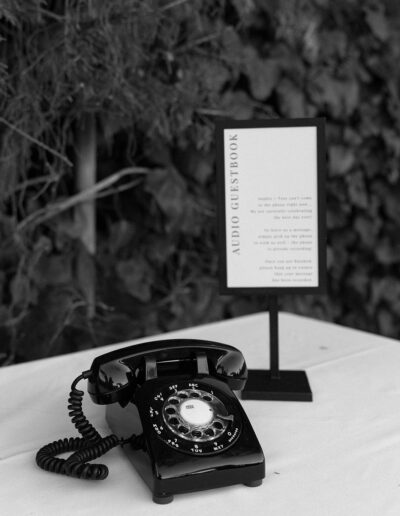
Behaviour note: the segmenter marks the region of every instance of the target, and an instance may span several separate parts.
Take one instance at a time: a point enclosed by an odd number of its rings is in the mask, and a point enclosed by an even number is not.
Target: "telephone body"
[[[152,492],[154,503],[169,503],[176,494],[189,492],[242,483],[251,487],[260,486],[265,475],[265,462],[261,447],[245,413],[233,391],[243,389],[247,378],[247,367],[240,351],[230,346],[214,342],[191,339],[153,341],[115,350],[95,358],[87,375],[89,395],[95,403],[106,405],[106,419],[113,432],[118,436],[136,434],[134,439],[125,439],[123,448],[131,462]]]

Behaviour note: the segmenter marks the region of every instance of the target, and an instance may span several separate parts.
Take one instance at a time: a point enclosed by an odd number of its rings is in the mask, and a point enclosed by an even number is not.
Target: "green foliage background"
[[[266,298],[255,296],[219,296],[217,280],[215,155],[213,129],[214,117],[256,118],[325,116],[327,122],[328,164],[327,205],[328,295],[282,297],[280,308],[399,338],[400,278],[400,182],[399,171],[400,137],[399,62],[400,46],[400,4],[393,0],[340,1],[316,0],[209,0],[87,1],[1,0],[0,5],[1,54],[0,73],[0,357],[4,364],[32,359],[176,329],[266,309]],[[74,194],[74,134],[84,114],[96,115],[98,138],[98,180],[132,166],[147,170],[133,181],[127,177],[98,197],[97,304],[96,317],[88,320],[82,286],[76,280],[76,254],[80,245],[71,211],[51,212],[52,207]]]

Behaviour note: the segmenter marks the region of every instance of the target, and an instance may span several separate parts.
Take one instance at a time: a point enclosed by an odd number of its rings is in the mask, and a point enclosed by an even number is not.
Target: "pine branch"
[[[15,186],[12,191],[8,192],[7,195],[8,197],[15,194],[20,191],[24,191],[28,188],[45,183],[45,186],[49,185],[49,184],[57,182],[59,179],[58,177],[51,175],[45,175],[47,176],[42,176],[35,178],[25,180]]]
[[[100,181],[92,187],[85,190],[66,199],[52,204],[44,208],[38,210],[22,220],[16,227],[16,231],[19,232],[23,231],[29,227],[36,226],[73,207],[81,203],[95,198],[97,193],[109,187],[124,176],[135,174],[145,174],[149,172],[149,169],[141,167],[131,167],[129,168],[123,169]]]
[[[214,32],[188,41],[187,43],[178,47],[175,53],[178,54],[183,53],[193,48],[209,42],[221,36],[218,32]]]
[[[160,11],[163,12],[187,2],[189,0],[174,0],[160,8]]]
[[[0,116],[0,123],[2,123],[15,132],[19,134],[33,143],[37,145],[59,158],[69,166],[72,167],[73,165],[71,161],[68,158],[35,138],[6,120],[6,119]]]

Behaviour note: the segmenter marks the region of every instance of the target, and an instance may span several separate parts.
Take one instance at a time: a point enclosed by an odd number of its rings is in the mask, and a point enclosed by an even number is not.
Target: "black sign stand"
[[[279,369],[279,351],[278,328],[278,307],[277,296],[269,296],[269,303],[270,341],[270,370],[249,370],[249,376],[245,388],[240,395],[242,399],[264,400],[287,401],[312,401],[312,394],[306,373],[305,371],[291,370],[285,370],[283,371]]]
[[[236,294],[268,294],[269,298],[270,342],[270,370],[250,370],[248,380],[242,395],[242,399],[290,401],[312,401],[312,393],[305,371],[279,369],[278,309],[277,296],[283,294],[326,294],[326,233],[325,180],[326,176],[325,123],[323,118],[302,118],[296,119],[245,120],[222,119],[216,122],[216,139],[218,214],[220,293],[229,295]],[[286,154],[291,151],[286,135],[293,131],[305,140],[301,144],[296,140],[299,159],[303,159],[303,150],[315,148],[315,157],[308,156],[304,171],[315,171],[317,180],[312,182],[312,188],[304,199],[314,199],[316,203],[311,211],[317,227],[317,261],[317,280],[309,284],[305,281],[280,281],[278,275],[275,282],[259,273],[252,276],[239,276],[246,266],[243,259],[233,263],[243,250],[242,257],[257,255],[260,264],[265,257],[261,243],[247,243],[251,248],[244,249],[240,242],[240,228],[249,230],[253,214],[258,213],[258,176],[262,191],[269,193],[271,199],[280,193],[273,193],[273,189],[268,192],[266,186],[269,171],[275,171],[280,168],[297,179],[300,173],[290,158],[286,164]],[[252,138],[257,142],[262,141],[266,146],[264,154],[259,144],[256,148],[259,161],[255,164],[250,157],[254,154],[251,144]],[[275,149],[282,151],[282,161],[275,151],[270,154],[270,136],[275,133]],[[241,191],[253,192],[253,211],[249,211],[247,201],[252,198],[248,193],[239,201]],[[306,190],[300,189],[298,196],[304,196]],[[254,260],[249,260],[255,273]],[[295,190],[288,188],[293,196]],[[308,128],[316,128],[311,133]],[[253,176],[252,167],[257,172]]]

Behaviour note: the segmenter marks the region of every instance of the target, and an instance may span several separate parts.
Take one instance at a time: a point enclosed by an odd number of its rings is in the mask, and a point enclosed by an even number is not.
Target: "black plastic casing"
[[[153,375],[161,376],[189,374],[193,376],[199,372],[198,367],[199,354],[203,354],[206,360],[205,372],[228,383],[232,390],[242,390],[247,379],[247,368],[242,354],[234,347],[220,343],[193,339],[171,339],[148,342],[118,349],[98,357],[94,359],[91,368],[92,374],[88,380],[88,391],[93,401],[98,404],[106,404],[118,402],[122,405],[126,405],[131,399],[136,389]],[[153,362],[154,371],[150,370]]]
[[[135,450],[128,446],[123,448],[129,459],[153,493],[153,500],[159,503],[166,503],[172,500],[174,494],[191,492],[243,483],[252,486],[260,485],[265,475],[265,460],[260,444],[248,419],[237,398],[226,383],[213,377],[199,377],[186,377],[187,381],[206,384],[230,399],[241,422],[241,432],[235,443],[220,453],[204,456],[188,455],[172,448],[157,436],[148,415],[150,406],[155,394],[167,384],[177,382],[177,377],[157,378],[147,382],[136,391],[133,402],[123,409],[118,405],[114,404],[107,407],[106,416],[109,426],[115,434],[126,436],[139,431],[138,423],[142,426],[147,451]],[[178,378],[181,383],[185,378]]]

